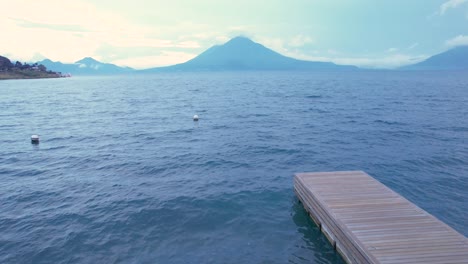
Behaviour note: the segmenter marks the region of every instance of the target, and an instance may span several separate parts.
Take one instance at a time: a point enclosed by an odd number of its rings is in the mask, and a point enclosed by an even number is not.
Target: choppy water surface
[[[207,73],[6,81],[0,82],[0,263],[319,263],[343,263],[310,220],[293,195],[292,173],[307,171],[363,170],[464,234],[468,236],[468,73],[367,72],[359,73]],[[39,146],[30,145],[29,136],[36,133],[42,137]],[[201,118],[197,124],[191,118],[196,112]]]

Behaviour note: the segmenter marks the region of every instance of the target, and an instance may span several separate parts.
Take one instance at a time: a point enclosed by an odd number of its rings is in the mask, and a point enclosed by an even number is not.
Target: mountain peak
[[[238,36],[236,37],[235,37],[230,40],[223,45],[225,45],[231,43],[235,43],[240,44],[238,43],[243,43],[248,44],[246,43],[252,44],[256,42],[254,42],[250,39],[246,37],[242,36]]]
[[[257,43],[246,37],[240,36],[233,38],[221,46],[222,47],[224,47],[234,49],[249,49],[257,47],[263,47],[262,45]]]
[[[100,63],[100,62],[90,57],[86,57],[80,60],[75,62],[75,63],[80,64],[93,64]]]
[[[46,59],[39,62],[45,66],[49,69],[56,71],[68,73],[72,73],[74,75],[79,75],[114,74],[125,73],[133,71],[133,69],[126,67],[120,67],[116,65],[107,63],[102,63],[90,57],[85,57],[85,58],[70,64],[58,62],[54,62],[50,60]]]
[[[47,58],[45,58],[37,62],[38,64],[49,63],[53,63],[53,61]]]
[[[316,62],[299,60],[282,55],[244,36],[239,36],[233,38],[224,44],[213,46],[196,57],[184,63],[167,67],[150,69],[148,70],[160,70],[193,71],[220,70],[331,70],[335,69],[344,70],[353,70],[357,67],[335,65],[329,62]]]

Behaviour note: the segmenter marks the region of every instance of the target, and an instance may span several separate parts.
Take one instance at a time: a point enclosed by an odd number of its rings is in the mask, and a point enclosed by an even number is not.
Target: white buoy
[[[198,115],[194,115],[193,117],[193,121],[198,121],[199,120],[199,116]]]
[[[31,138],[31,143],[34,144],[39,144],[39,136],[37,135],[32,135]]]

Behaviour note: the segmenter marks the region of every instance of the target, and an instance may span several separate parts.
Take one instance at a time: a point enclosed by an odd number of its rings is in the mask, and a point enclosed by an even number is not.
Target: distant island
[[[0,80],[13,79],[29,79],[52,78],[57,78],[62,77],[61,73],[48,70],[44,65],[36,63],[32,64],[22,63],[18,61],[14,64],[6,57],[0,55]]]

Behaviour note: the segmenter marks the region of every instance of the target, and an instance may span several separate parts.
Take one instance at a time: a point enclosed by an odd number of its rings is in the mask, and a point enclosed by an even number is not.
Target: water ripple
[[[292,175],[298,171],[364,170],[462,233],[468,236],[467,218],[468,161],[466,107],[468,80],[467,75],[375,72],[335,73],[275,73],[160,74],[156,75],[70,78],[66,80],[27,80],[19,82],[0,82],[3,95],[0,99],[0,219],[0,263],[344,263],[293,196]],[[30,145],[29,136],[38,133],[41,137],[40,145]],[[200,115],[200,122],[191,121],[194,114]]]

